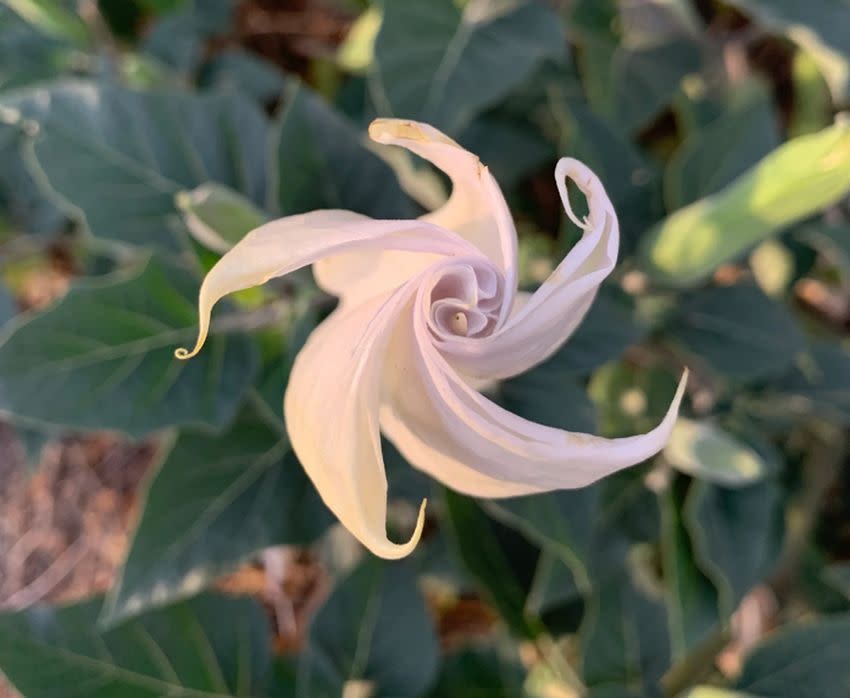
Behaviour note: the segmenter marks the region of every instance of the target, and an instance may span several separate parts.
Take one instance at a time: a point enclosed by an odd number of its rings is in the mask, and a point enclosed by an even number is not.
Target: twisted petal
[[[450,177],[453,187],[451,195],[446,203],[434,212],[423,216],[422,220],[454,232],[466,239],[503,271],[510,294],[516,286],[516,261],[517,239],[512,217],[499,187],[487,168],[481,164],[478,158],[436,129],[424,123],[397,119],[377,119],[370,124],[369,133],[376,142],[401,146],[431,162]],[[403,259],[395,251],[381,252],[369,251],[335,257],[319,262],[314,269],[318,283],[327,291],[341,297],[343,303],[352,304],[376,294],[396,287],[435,261],[433,256],[425,255]]]
[[[185,359],[196,355],[203,345],[208,333],[212,307],[225,295],[264,283],[271,278],[284,275],[324,257],[349,250],[382,248],[416,253],[426,250],[434,256],[463,253],[472,249],[468,242],[451,233],[421,221],[377,221],[353,212],[337,210],[323,210],[276,220],[252,231],[223,256],[204,278],[199,294],[199,334],[195,347],[190,351],[180,348],[175,353],[178,358]]]
[[[487,379],[500,379],[519,374],[546,359],[560,347],[578,327],[593,301],[600,285],[615,267],[619,245],[619,227],[615,211],[600,181],[587,166],[571,158],[563,158],[557,164],[555,178],[565,209],[572,220],[584,230],[583,236],[538,290],[513,313],[504,325],[488,337],[472,343],[465,336],[444,342],[441,349],[455,367],[469,375]],[[566,187],[566,179],[571,178],[588,199],[589,215],[581,222],[572,211]]]
[[[467,463],[477,459],[464,443],[450,436],[445,423],[453,418],[430,399],[429,379],[418,348],[411,317],[400,322],[388,352],[395,360],[387,365],[384,374],[384,399],[381,406],[380,423],[382,431],[395,445],[407,461],[449,487],[468,495],[489,498],[498,498],[531,494],[544,490],[509,478],[500,478],[487,474],[486,469],[470,467]]]
[[[415,531],[406,544],[396,544],[387,539],[385,527],[387,504],[387,484],[381,450],[378,417],[380,377],[393,324],[412,294],[408,286],[391,293],[376,297],[354,309],[339,309],[313,333],[295,361],[284,401],[285,418],[293,449],[327,505],[345,526],[372,552],[384,558],[395,559],[408,555],[418,543],[424,523],[425,501],[421,506]]]
[[[493,498],[514,496],[551,490],[582,487],[619,470],[641,462],[654,455],[665,445],[674,426],[686,384],[687,372],[682,378],[675,396],[664,418],[656,428],[644,435],[617,439],[607,439],[587,434],[570,432],[533,423],[503,409],[479,393],[446,361],[432,341],[426,315],[420,306],[404,327],[397,328],[391,353],[395,360],[387,367],[385,377],[385,403],[381,412],[381,427],[403,455],[413,464],[452,488],[474,496]]]

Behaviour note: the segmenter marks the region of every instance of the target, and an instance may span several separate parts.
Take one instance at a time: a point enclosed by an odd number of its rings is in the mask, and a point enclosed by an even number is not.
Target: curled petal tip
[[[411,536],[407,542],[402,544],[397,544],[384,540],[384,544],[374,547],[370,546],[368,540],[361,539],[363,543],[377,555],[386,559],[400,559],[405,557],[412,553],[417,546],[421,538],[424,528],[427,499],[423,499],[419,511],[416,526]]]
[[[198,354],[203,346],[204,342],[204,339],[199,339],[195,346],[191,351],[184,347],[175,348],[174,355],[178,360],[187,360],[192,358]]]
[[[209,313],[202,310],[201,315],[201,323],[197,340],[191,351],[184,347],[176,348],[173,355],[180,360],[187,360],[192,358],[198,354],[203,347],[208,336],[209,319]]]

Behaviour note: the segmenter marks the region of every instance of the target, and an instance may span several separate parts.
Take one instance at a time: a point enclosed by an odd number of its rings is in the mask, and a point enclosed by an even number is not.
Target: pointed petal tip
[[[688,382],[690,373],[690,369],[687,367],[685,367],[682,374],[676,396],[678,398],[683,394]]]
[[[376,118],[369,124],[368,131],[370,138],[376,142],[384,144],[393,144],[400,140],[416,141],[425,143],[434,142],[439,142],[458,147],[456,142],[437,129],[425,123],[407,119],[387,118]]]
[[[407,557],[417,546],[421,538],[424,528],[427,503],[427,498],[424,498],[420,506],[416,526],[410,538],[406,543],[398,544],[386,540],[386,545],[381,545],[377,547],[373,547],[366,545],[377,555],[385,559],[395,560]]]
[[[685,367],[665,418],[659,424],[654,431],[665,431],[668,439],[679,416],[680,407],[684,397],[690,373],[689,368]]]

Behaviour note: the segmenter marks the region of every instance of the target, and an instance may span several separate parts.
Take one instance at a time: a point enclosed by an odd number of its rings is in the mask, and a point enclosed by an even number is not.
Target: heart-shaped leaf
[[[218,436],[203,432],[183,431],[148,486],[144,510],[135,531],[120,579],[108,597],[103,620],[110,624],[196,593],[264,548],[285,544],[305,544],[314,541],[333,520],[289,447],[288,440],[265,423],[253,409],[245,409],[230,428]]]
[[[22,694],[29,698],[158,698],[166,695],[190,698],[218,698],[263,696],[269,662],[269,629],[264,610],[256,602],[210,595],[163,609],[105,632],[98,629],[96,620],[100,604],[98,599],[58,609],[41,607],[0,615],[0,668]]]
[[[47,311],[11,327],[0,347],[0,408],[33,420],[80,429],[114,429],[137,437],[168,426],[191,424],[217,428],[229,423],[256,372],[258,361],[252,340],[243,334],[216,332],[212,342],[193,362],[181,362],[174,358],[174,349],[195,340],[197,317],[195,305],[199,287],[192,273],[154,259],[141,266],[97,281],[79,281],[61,301]]]

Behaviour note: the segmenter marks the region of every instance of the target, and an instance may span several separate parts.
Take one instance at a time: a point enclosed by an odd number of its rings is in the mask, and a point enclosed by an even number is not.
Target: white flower
[[[391,440],[410,463],[455,490],[478,497],[499,498],[585,486],[609,474],[642,461],[660,451],[670,435],[684,391],[685,375],[664,420],[648,434],[618,440],[545,427],[511,414],[478,392],[475,386],[521,373],[549,357],[577,328],[616,261],[620,234],[616,214],[598,178],[583,164],[569,157],[559,160],[554,176],[567,213],[585,234],[534,295],[517,293],[517,238],[512,218],[497,182],[477,158],[430,125],[404,120],[378,119],[368,129],[375,142],[403,146],[442,169],[453,180],[453,194],[441,208],[416,220],[376,220],[345,210],[324,210],[283,218],[252,231],[220,259],[201,286],[199,338],[193,351],[177,350],[179,359],[195,355],[206,340],[212,306],[224,296],[312,264],[318,285],[341,298],[340,306],[315,330],[295,361],[284,401],[285,420],[292,447],[329,508],[366,547],[383,558],[401,558],[414,550],[423,529],[425,501],[410,541],[399,545],[386,538],[387,487],[379,432]],[[571,178],[587,198],[590,214],[581,222],[570,208],[565,179]]]

